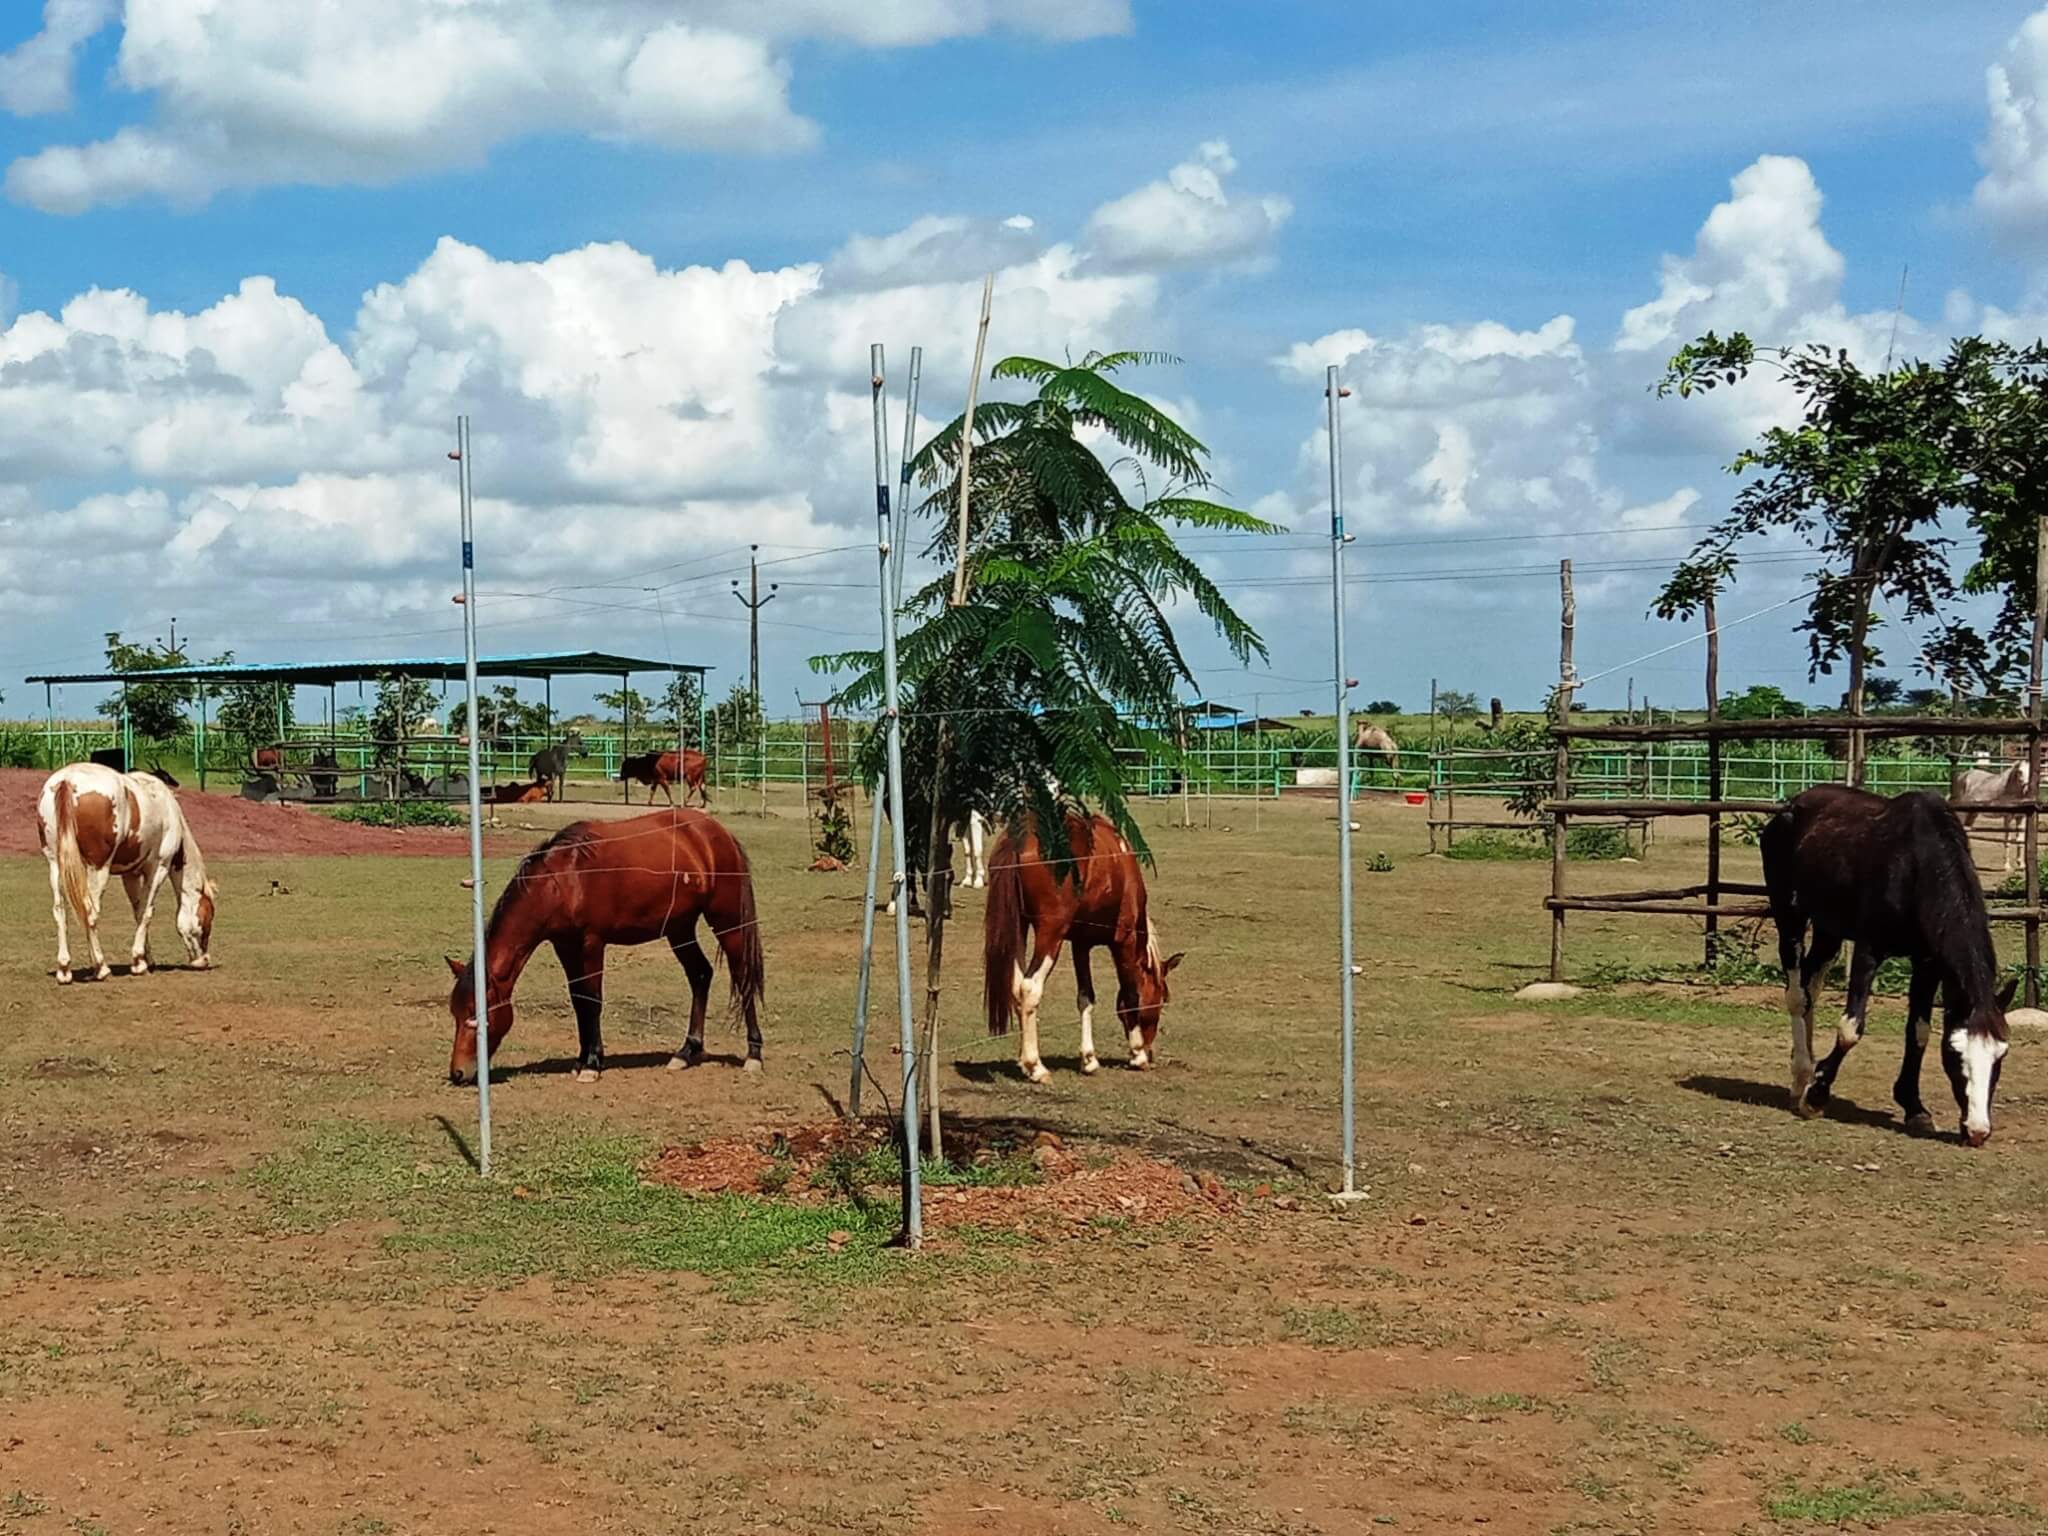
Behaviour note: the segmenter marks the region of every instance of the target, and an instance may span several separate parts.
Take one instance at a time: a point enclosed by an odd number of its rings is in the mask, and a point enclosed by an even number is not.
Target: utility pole
[[[760,699],[758,613],[761,607],[774,599],[779,584],[771,582],[767,597],[761,595],[758,578],[758,544],[750,545],[750,573],[748,593],[743,595],[736,579],[732,582],[733,594],[750,612],[750,688],[757,705]]]

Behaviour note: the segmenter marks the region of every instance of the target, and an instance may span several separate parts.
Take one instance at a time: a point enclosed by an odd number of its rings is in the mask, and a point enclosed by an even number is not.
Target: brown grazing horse
[[[2014,987],[1998,990],[1998,971],[1986,906],[1966,835],[1949,808],[1934,794],[1912,791],[1890,799],[1842,785],[1820,785],[1796,796],[1766,824],[1758,841],[1786,979],[1785,1007],[1792,1024],[1792,1103],[1802,1116],[1822,1113],[1842,1062],[1862,1037],[1875,970],[1889,956],[1911,959],[1904,1057],[1893,1093],[1912,1131],[1933,1130],[1918,1084],[1937,991],[1944,1007],[1941,1055],[1969,1146],[1981,1146],[1991,1136],[1991,1108],[2008,1042],[2006,1015]],[[1844,1012],[1834,1050],[1816,1068],[1812,1051],[1813,1012],[1820,983],[1845,942],[1855,943]]]
[[[1035,826],[1028,821],[1002,835],[989,859],[985,929],[985,1006],[990,1035],[1006,1035],[1013,1010],[1021,1022],[1020,1068],[1032,1083],[1050,1079],[1039,1053],[1038,1014],[1045,984],[1063,942],[1072,941],[1080,1019],[1082,1072],[1093,1074],[1099,1066],[1093,1039],[1094,992],[1089,956],[1098,946],[1110,948],[1118,980],[1117,1015],[1129,1045],[1131,1067],[1142,1070],[1154,1059],[1161,1012],[1169,1000],[1167,975],[1184,959],[1179,952],[1162,961],[1147,908],[1147,892],[1131,846],[1105,818],[1069,815],[1065,824],[1072,858],[1055,862],[1043,849]],[[1022,963],[1027,932],[1031,941],[1030,964]]]
[[[759,1071],[763,1049],[757,1010],[764,995],[764,962],[748,859],[737,841],[716,820],[695,811],[670,811],[624,821],[574,823],[549,838],[525,858],[495,905],[486,933],[486,970],[490,1008],[488,1048],[493,1055],[513,1025],[512,993],[529,958],[542,943],[550,944],[564,969],[579,1034],[578,1081],[595,1081],[603,1062],[601,1025],[605,947],[667,940],[687,975],[692,997],[687,1039],[669,1064],[672,1071],[695,1065],[703,1056],[703,1031],[714,965],[698,944],[696,929],[701,918],[724,953],[731,980],[731,1009],[744,1016],[748,1045],[746,1071]],[[475,1075],[477,1044],[472,966],[448,959],[456,980],[448,1002],[455,1029],[449,1081],[463,1084]]]
[[[687,785],[683,805],[688,806],[691,793],[696,794],[706,809],[710,805],[705,785],[707,761],[702,753],[687,749],[679,753],[674,750],[633,755],[623,759],[618,776],[619,782],[635,782],[650,786],[648,805],[652,804],[655,789],[659,788],[672,807],[675,802],[671,790],[673,783],[680,781]]]

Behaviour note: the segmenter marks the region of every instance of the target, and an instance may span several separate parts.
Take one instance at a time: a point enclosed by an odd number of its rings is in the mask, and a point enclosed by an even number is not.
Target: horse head
[[[1156,1041],[1163,1011],[1170,1001],[1169,975],[1185,958],[1181,951],[1162,959],[1148,918],[1145,948],[1140,958],[1135,1002],[1120,994],[1118,1006],[1118,1016],[1131,1051],[1131,1066],[1143,1070],[1156,1059]]]
[[[446,956],[454,981],[449,1000],[454,1035],[449,1071],[449,1083],[458,1086],[473,1082],[477,1074],[477,1037],[472,966]],[[513,1025],[513,1008],[509,997],[492,999],[487,1050],[493,1055]]]
[[[1972,1147],[1981,1147],[1991,1136],[1991,1109],[2002,1068],[2002,1062],[2009,1049],[2009,1028],[2004,1014],[2012,1002],[2018,983],[2016,977],[1991,1001],[1974,1008],[1960,1027],[1944,1027],[1941,1050],[1943,1064],[1962,1118],[1961,1136]]]

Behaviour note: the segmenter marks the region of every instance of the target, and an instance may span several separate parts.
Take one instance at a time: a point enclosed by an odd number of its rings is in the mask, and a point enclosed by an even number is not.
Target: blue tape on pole
[[[886,484],[877,482],[877,505],[879,514],[884,517],[889,515],[889,493]]]
[[[462,547],[462,561],[464,569],[473,569],[474,563],[474,549],[472,541],[464,540]]]

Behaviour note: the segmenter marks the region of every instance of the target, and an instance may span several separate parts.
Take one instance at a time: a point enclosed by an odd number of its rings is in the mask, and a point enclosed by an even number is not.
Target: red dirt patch
[[[467,850],[467,833],[459,829],[433,828],[398,830],[357,826],[291,803],[256,803],[233,796],[182,788],[176,794],[200,847],[210,858],[253,854],[330,855],[357,853],[453,857]],[[35,802],[48,775],[36,770],[0,770],[0,856],[40,854],[35,822]]]
[[[1141,1224],[1235,1211],[1238,1198],[1210,1173],[1190,1174],[1170,1162],[1120,1150],[1105,1162],[1093,1165],[1068,1150],[1057,1136],[1042,1132],[1029,1150],[1035,1182],[992,1185],[926,1184],[925,1218],[928,1229],[980,1225],[1022,1231],[1084,1225],[1099,1218]],[[811,1203],[836,1197],[844,1188],[832,1164],[860,1163],[890,1146],[889,1129],[875,1120],[854,1125],[828,1121],[782,1130],[762,1129],[746,1135],[665,1148],[645,1168],[647,1178],[695,1194],[772,1194]],[[991,1158],[997,1149],[981,1148],[973,1156]]]

